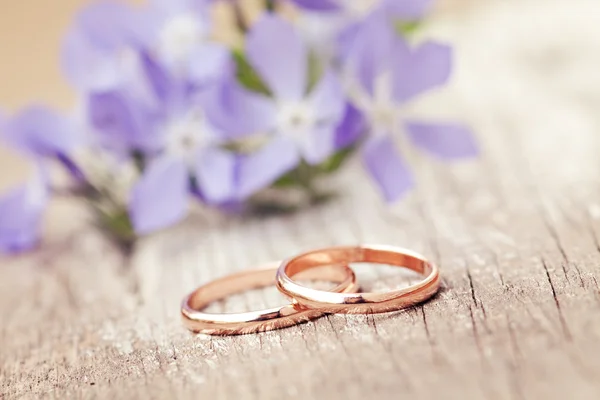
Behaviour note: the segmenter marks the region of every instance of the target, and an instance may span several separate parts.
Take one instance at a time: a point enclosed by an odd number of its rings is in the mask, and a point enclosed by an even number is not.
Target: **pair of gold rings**
[[[287,327],[317,318],[327,313],[378,313],[394,311],[415,305],[428,299],[438,291],[440,284],[440,278],[437,266],[427,260],[422,256],[409,250],[389,246],[371,245],[333,247],[307,252],[287,260],[257,269],[241,272],[218,279],[200,287],[184,298],[181,309],[183,320],[186,327],[193,332],[216,335],[229,335],[253,333]],[[384,264],[406,268],[414,271],[423,276],[423,280],[402,289],[382,293],[360,292],[354,271],[349,267],[349,263],[369,263]],[[202,312],[210,303],[242,291],[264,287],[274,284],[280,291],[292,300],[291,304],[266,310],[227,314],[215,314]],[[329,291],[315,289],[298,283],[299,279],[311,279],[331,281],[339,284]]]

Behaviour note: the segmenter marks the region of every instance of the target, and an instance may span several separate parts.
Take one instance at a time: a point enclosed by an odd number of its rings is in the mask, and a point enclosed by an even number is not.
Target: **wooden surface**
[[[469,121],[479,133],[483,154],[480,160],[449,167],[422,156],[412,157],[420,184],[409,198],[392,208],[385,207],[354,164],[335,182],[343,196],[326,205],[291,216],[263,219],[226,217],[200,210],[183,226],[142,241],[129,259],[122,255],[88,225],[85,212],[68,203],[53,204],[42,249],[16,258],[0,257],[0,392],[3,398],[228,398],[232,399],[333,398],[356,399],[373,398],[600,399],[600,141],[599,6],[596,1],[530,0],[486,3],[439,16],[430,31],[457,44],[459,64],[454,86],[445,93],[433,95],[414,106],[416,113],[452,116]],[[420,308],[373,316],[330,316],[293,328],[256,335],[218,338],[191,335],[180,325],[178,303],[185,293],[212,278],[314,247],[359,242],[385,243],[409,247],[427,254],[441,266],[444,278],[442,293]],[[237,297],[215,308],[243,310],[282,301],[272,289]],[[365,287],[383,289],[397,278],[393,270],[360,268]]]

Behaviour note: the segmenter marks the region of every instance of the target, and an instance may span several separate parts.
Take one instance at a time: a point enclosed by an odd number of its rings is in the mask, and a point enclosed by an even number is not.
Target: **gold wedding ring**
[[[229,335],[259,332],[287,327],[317,318],[327,313],[380,313],[394,311],[413,306],[430,298],[437,292],[440,286],[440,279],[438,267],[416,252],[396,247],[377,245],[350,246],[332,247],[306,252],[282,262],[277,269],[277,264],[272,264],[258,269],[245,271],[220,278],[200,287],[184,298],[181,308],[184,323],[192,332],[219,335]],[[348,265],[352,263],[371,263],[391,265],[412,270],[423,276],[421,281],[405,288],[381,293],[369,292],[359,292],[355,274]],[[212,302],[242,291],[273,285],[292,300],[291,304],[265,310],[225,314],[210,314],[202,311]],[[298,279],[325,280],[335,282],[339,285],[329,291],[312,288],[298,283]]]

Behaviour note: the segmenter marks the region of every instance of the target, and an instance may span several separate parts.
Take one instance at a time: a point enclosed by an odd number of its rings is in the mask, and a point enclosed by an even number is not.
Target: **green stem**
[[[275,12],[276,4],[276,0],[265,0],[265,9],[269,12],[273,13]]]
[[[318,191],[314,184],[314,180],[316,177],[315,171],[313,167],[305,162],[301,162],[295,171],[295,177],[298,183],[306,192],[311,200],[319,197]]]

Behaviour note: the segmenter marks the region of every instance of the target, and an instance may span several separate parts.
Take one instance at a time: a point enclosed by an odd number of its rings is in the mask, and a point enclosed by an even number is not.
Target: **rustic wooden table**
[[[343,195],[331,203],[295,215],[262,219],[240,219],[198,211],[187,223],[171,231],[142,240],[129,258],[123,255],[90,226],[84,211],[65,201],[52,205],[43,246],[35,253],[0,259],[0,398],[229,398],[234,399],[329,398],[455,398],[600,399],[600,123],[600,24],[600,7],[596,1],[491,1],[443,13],[431,23],[431,34],[447,38],[458,46],[458,70],[453,87],[414,106],[416,112],[467,119],[480,136],[483,155],[479,160],[449,167],[422,156],[413,158],[420,185],[410,197],[391,209],[383,205],[356,165],[350,166],[335,183]],[[193,336],[180,325],[178,304],[183,294],[212,278],[314,247],[358,242],[387,243],[409,247],[427,254],[441,266],[444,280],[441,293],[423,306],[389,314],[361,316],[333,315],[286,330],[234,337]],[[216,307],[241,310],[281,302],[274,290],[251,292]],[[379,274],[379,289],[391,278],[386,270],[361,268],[361,277],[369,288]]]

